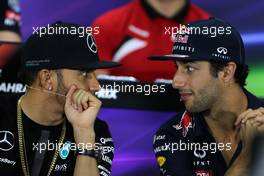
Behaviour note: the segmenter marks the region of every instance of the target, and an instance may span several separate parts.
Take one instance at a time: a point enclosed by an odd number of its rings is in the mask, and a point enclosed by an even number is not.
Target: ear
[[[39,84],[40,88],[45,90],[52,91],[54,88],[54,81],[53,76],[54,78],[52,71],[45,69],[41,69],[43,70],[40,70],[38,74],[39,80]]]
[[[228,84],[232,83],[236,80],[234,78],[236,69],[237,69],[236,63],[232,62],[228,62],[227,64],[221,72],[220,70],[220,76],[219,74],[221,81],[222,79],[223,83]]]

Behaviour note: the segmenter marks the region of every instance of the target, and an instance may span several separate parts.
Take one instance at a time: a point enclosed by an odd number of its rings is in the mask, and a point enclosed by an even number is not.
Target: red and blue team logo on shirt
[[[195,171],[196,175],[197,176],[213,176],[213,174],[212,170],[197,170]]]
[[[180,123],[176,125],[173,125],[173,128],[177,129],[175,130],[179,130],[183,129],[182,130],[183,137],[186,137],[190,127],[191,129],[192,127],[192,119],[190,115],[187,111],[185,111],[182,116],[181,119]]]

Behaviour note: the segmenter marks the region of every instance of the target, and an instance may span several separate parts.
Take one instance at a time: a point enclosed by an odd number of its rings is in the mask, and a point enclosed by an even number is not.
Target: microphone
[[[56,95],[66,98],[66,95],[65,95],[58,93],[46,90],[42,90],[38,88],[32,87],[28,85],[26,85],[26,87],[34,90],[43,91],[43,92]]]

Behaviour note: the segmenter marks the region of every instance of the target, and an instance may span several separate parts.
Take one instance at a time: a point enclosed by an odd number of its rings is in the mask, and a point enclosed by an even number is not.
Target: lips
[[[180,99],[183,101],[185,101],[189,99],[192,95],[192,93],[180,92]]]

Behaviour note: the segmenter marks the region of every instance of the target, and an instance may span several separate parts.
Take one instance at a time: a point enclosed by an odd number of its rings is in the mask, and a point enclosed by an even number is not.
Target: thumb
[[[66,96],[66,101],[65,105],[67,106],[71,105],[72,101],[72,97],[77,88],[77,86],[73,84],[74,85],[71,85],[69,90]]]

